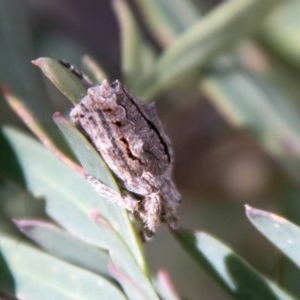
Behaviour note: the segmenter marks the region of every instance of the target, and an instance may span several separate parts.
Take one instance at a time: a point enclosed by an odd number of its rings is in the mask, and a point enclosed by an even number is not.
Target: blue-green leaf
[[[234,297],[238,299],[294,299],[277,285],[256,271],[250,266],[231,249],[220,241],[205,232],[180,230],[174,233],[179,242],[183,247],[195,260],[199,264],[224,288]]]
[[[117,185],[111,173],[95,149],[90,143],[75,127],[60,116],[57,113],[54,119],[71,147],[81,163],[86,173],[93,176],[108,186],[119,192]],[[110,200],[104,200],[104,205],[106,205],[108,210],[114,217],[110,219],[113,223],[124,240],[128,245],[134,254],[135,257],[143,269],[145,269],[145,262],[141,253],[140,244],[131,224],[125,211],[118,206],[108,202]]]
[[[87,244],[81,241],[55,225],[43,221],[19,219],[14,221],[20,231],[49,253],[80,267],[99,274],[101,275],[110,276],[107,269],[109,257],[107,252]]]
[[[254,226],[269,240],[283,253],[290,259],[300,268],[300,227],[285,219],[280,216],[261,210],[246,206],[246,214],[249,219]]]
[[[82,82],[78,77],[73,74],[66,68],[57,61],[51,58],[41,57],[32,62],[41,69],[45,76],[47,76],[52,83],[74,104],[78,103],[86,94],[86,88]]]
[[[121,43],[122,57],[121,59],[122,73],[124,77],[124,81],[127,86],[138,94],[142,91],[144,82],[148,74],[150,74],[155,64],[155,55],[153,50],[142,36],[137,23],[135,22],[134,17],[125,1],[123,0],[114,0],[114,8],[119,24],[121,35]]]
[[[0,288],[10,295],[15,296],[19,299],[25,299],[38,300],[43,299],[47,300],[70,299],[118,299],[126,299],[120,290],[105,278],[69,264],[36,249],[5,237],[0,237],[0,245],[1,265],[6,264],[7,268],[12,276],[13,284],[8,292],[6,286],[3,286],[4,280],[0,282]]]
[[[135,0],[135,1],[145,20],[149,29],[151,30],[153,34],[160,43],[161,45],[166,46],[171,45],[178,35],[179,35],[187,28],[194,24],[200,16],[200,13],[195,5],[192,1],[188,0]]]
[[[254,71],[244,65],[238,56],[232,54],[221,57],[211,69],[206,73],[201,82],[201,89],[208,97],[208,98],[231,124],[238,128],[249,130],[260,144],[274,157],[298,180],[300,180],[300,118],[299,120],[300,109],[297,100],[300,95],[296,88],[292,86],[292,79],[288,84],[285,79],[275,74],[280,74],[280,68],[276,69],[272,69],[268,64],[264,67],[264,61],[261,64],[262,71]]]
[[[261,33],[261,36],[264,42],[274,51],[280,55],[285,60],[298,68],[300,67],[300,21],[299,17],[300,11],[300,4],[298,0],[293,0],[289,1],[284,1],[270,16],[267,20],[265,24]]]
[[[58,160],[50,153],[34,140],[23,134],[11,129],[5,129],[4,133],[14,152],[21,166],[29,190],[37,196],[43,196],[46,200],[46,207],[47,213],[67,230],[79,238],[91,244],[108,250],[116,269],[123,276],[117,276],[126,292],[127,296],[131,299],[156,299],[157,297],[149,280],[148,275],[144,269],[142,269],[128,245],[119,234],[117,228],[118,220],[116,220],[113,211],[108,208],[113,207],[113,203],[109,203],[106,199],[101,199],[85,180]]]
[[[277,4],[279,0],[267,0],[263,1],[257,0],[231,0],[223,2],[200,20],[192,26],[176,39],[172,45],[166,49],[157,62],[154,72],[150,77],[147,85],[148,89],[144,91],[143,96],[150,99],[164,88],[179,80],[184,76],[206,65],[218,54],[227,49],[240,39],[244,38],[255,31],[264,19],[268,12]]]

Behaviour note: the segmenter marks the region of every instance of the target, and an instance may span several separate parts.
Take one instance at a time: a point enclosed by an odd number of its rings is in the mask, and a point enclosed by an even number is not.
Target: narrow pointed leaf
[[[26,106],[23,101],[8,91],[4,93],[5,99],[9,105],[20,118],[26,125],[35,135],[43,144],[46,148],[52,152],[55,156],[61,158],[59,159],[71,167],[75,170],[79,167],[56,146],[39,123],[33,114]],[[72,157],[72,153],[65,143],[65,140],[63,140],[63,144],[65,149],[65,153],[68,153],[70,157]]]
[[[300,227],[285,219],[280,216],[261,210],[246,206],[246,214],[248,218],[255,227],[269,240],[283,253],[290,259],[300,268]]]
[[[170,278],[170,276],[166,270],[160,269],[162,270],[159,270],[157,275],[156,278],[157,288],[159,292],[161,298],[165,300],[179,300],[181,299],[175,287]]]
[[[0,78],[1,87],[6,86],[15,94],[22,99],[22,103],[35,118],[35,120],[53,141],[63,149],[65,145],[57,129],[54,125],[51,119],[51,106],[47,98],[42,79],[40,75],[30,62],[34,55],[34,50],[32,46],[33,38],[30,31],[30,23],[28,19],[28,13],[26,10],[26,4],[17,0],[4,0],[0,2],[0,39],[1,43],[0,62],[1,71]],[[2,102],[0,108],[4,114],[6,109]]]
[[[71,265],[49,255],[33,248],[11,240],[7,238],[0,237],[0,252],[14,280],[14,291],[16,296],[21,299],[30,299],[34,300],[47,299],[99,299],[125,299],[121,291],[107,280],[100,276]]]
[[[218,63],[205,76],[201,82],[201,88],[208,98],[231,124],[239,128],[248,130],[263,147],[274,157],[299,181],[300,177],[300,123],[299,119],[300,109],[297,103],[299,95],[295,87],[295,94],[291,93],[293,87],[285,84],[283,78],[278,77],[276,78],[272,75],[281,69],[271,71],[253,72],[244,66],[236,56],[232,55],[228,55],[217,61]]]
[[[198,231],[193,232],[184,230],[180,230],[174,234],[181,245],[194,259],[201,266],[207,270],[214,279],[234,297],[238,299],[294,299],[274,283],[257,272],[227,246],[213,237],[206,233]]]
[[[40,145],[32,139],[23,134],[11,129],[6,129],[4,133],[13,150],[19,161],[24,173],[28,188],[37,196],[44,196],[46,200],[46,207],[47,213],[67,230],[79,238],[91,244],[108,250],[113,262],[123,275],[120,282],[128,294],[130,293],[130,299],[136,299],[132,295],[144,295],[145,299],[157,299],[156,295],[149,281],[147,274],[141,268],[129,247],[116,230],[114,226],[117,224],[113,212],[109,211],[106,199],[102,199],[89,185],[86,181],[63,164],[49,153]],[[101,219],[106,220],[98,224],[92,217],[93,212],[101,212]]]
[[[69,71],[68,69],[63,66],[57,61],[46,57],[37,59],[32,62],[41,69],[45,76],[47,76],[50,80],[67,98],[71,100],[73,104],[77,103],[85,96],[86,92],[86,88],[80,79]]]
[[[237,0],[230,0],[222,3],[181,35],[170,47],[166,49],[157,62],[156,67],[152,75],[149,79],[148,90],[144,91],[144,97],[149,99],[155,95],[167,86],[177,81],[183,76],[188,74],[192,71],[200,68],[206,65],[218,54],[231,46],[240,39],[245,37],[256,30],[268,12],[276,5],[279,0],[267,0],[263,1],[257,0],[247,0],[243,1]]]
[[[57,125],[61,131],[71,148],[84,168],[86,173],[94,176],[102,182],[116,190],[118,190],[115,180],[112,175],[112,174],[104,162],[101,157],[92,145],[78,130],[59,113],[55,113],[53,117],[54,121]],[[113,210],[113,207],[108,208]]]
[[[285,1],[271,14],[266,23],[261,34],[263,41],[274,51],[281,56],[285,60],[300,69],[300,46],[299,39],[300,21],[299,17],[300,11],[300,3],[296,0],[291,1]]]
[[[38,119],[51,128],[50,107],[46,100],[41,106],[41,101],[45,100],[45,94],[43,88],[42,81],[37,72],[30,63],[34,53],[32,46],[32,37],[30,33],[29,23],[26,17],[26,6],[22,1],[21,3],[17,0],[4,0],[0,2],[0,37],[1,43],[0,64],[1,68],[0,79],[1,85],[6,85],[19,96],[24,98],[28,107]]]
[[[109,79],[108,75],[107,74],[103,68],[91,57],[87,55],[84,55],[82,59],[82,63],[84,70],[86,70],[88,74],[92,81],[98,84],[101,84],[103,79]]]
[[[124,0],[114,0],[114,8],[119,24],[121,34],[122,66],[122,71],[126,85],[137,93],[141,91],[143,82],[148,74],[150,73],[154,65],[154,52],[142,37],[138,25],[135,21],[130,9]]]
[[[135,0],[135,4],[136,3],[144,18],[146,22],[148,27],[159,42],[162,46],[166,46],[171,44],[179,34],[183,32],[187,28],[196,22],[196,20],[200,17],[200,13],[191,0]]]
[[[56,113],[54,120],[59,127],[63,134],[84,168],[86,173],[95,177],[115,190],[119,192],[117,185],[111,173],[95,149],[79,131],[72,125]],[[126,212],[118,206],[109,202],[107,199],[103,204],[107,206],[107,210],[114,214],[114,221],[115,226],[134,254],[134,256],[137,260],[142,268],[145,269],[146,267],[144,259],[141,253],[141,249],[140,244],[134,231],[131,223],[129,220]]]
[[[108,261],[109,258],[107,252],[84,243],[60,228],[50,223],[34,220],[28,220],[20,219],[14,221],[21,232],[49,253],[77,266],[101,275],[110,276],[107,269]]]
[[[145,274],[145,270],[142,271],[131,251],[126,247],[125,242],[117,233],[107,221],[100,215],[96,213],[93,217],[98,226],[103,229],[102,233],[110,239],[110,244],[109,253],[115,265],[113,267],[111,271],[113,275],[120,283],[125,291],[126,294],[129,299],[136,300],[149,299],[158,300],[156,293],[153,288],[149,281],[147,274]]]
[[[72,228],[71,232],[88,242],[99,246],[104,247],[98,235],[98,228],[88,216],[93,209],[97,209],[109,220],[115,219],[111,213],[103,203],[104,202],[91,188],[85,180],[58,160],[50,153],[34,140],[23,134],[10,128],[6,128],[3,132],[16,156],[22,169],[27,188],[37,197],[45,196],[46,202],[46,211],[59,223],[63,223],[68,229]],[[66,218],[66,214],[70,214],[70,218]]]

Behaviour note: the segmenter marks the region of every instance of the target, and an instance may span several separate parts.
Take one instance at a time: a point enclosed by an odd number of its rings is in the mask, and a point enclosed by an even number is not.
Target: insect
[[[78,70],[66,62],[60,62],[84,81],[88,88],[87,93],[81,100],[70,112],[70,117],[73,123],[94,147],[118,180],[123,188],[123,195],[117,195],[96,178],[89,175],[85,177],[100,195],[112,198],[142,222],[144,236],[152,237],[160,223],[165,223],[171,228],[177,228],[177,208],[181,200],[181,196],[177,190],[172,179],[172,171],[174,159],[170,141],[166,134],[156,113],[154,103],[145,103],[130,94],[118,79],[111,83],[104,79],[101,85],[92,85],[90,80]]]

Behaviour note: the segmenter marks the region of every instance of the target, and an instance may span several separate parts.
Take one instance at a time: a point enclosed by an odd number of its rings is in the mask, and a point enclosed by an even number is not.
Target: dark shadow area
[[[227,269],[230,274],[232,279],[235,283],[236,289],[235,297],[238,299],[249,300],[257,299],[258,300],[262,299],[267,300],[274,300],[279,299],[277,295],[271,290],[270,286],[267,285],[264,278],[260,277],[258,273],[243,261],[235,256],[231,255],[226,258]]]
[[[276,289],[272,290],[272,287],[263,276],[244,261],[244,260],[233,254],[229,254],[223,258],[223,262],[219,261],[217,264],[222,271],[221,265],[224,263],[224,269],[221,273],[227,273],[226,278],[216,270],[211,261],[207,259],[206,255],[196,248],[200,241],[195,239],[194,232],[182,229],[175,233],[175,237],[185,249],[206,272],[235,299],[248,300],[270,300],[281,299],[280,294],[276,293]],[[222,258],[222,253],[220,253],[218,259],[219,260]]]
[[[26,185],[22,170],[18,164],[18,160],[14,153],[14,151],[6,139],[1,130],[0,133],[0,180],[6,179],[14,182],[21,186],[25,187]]]
[[[0,299],[17,299],[12,296],[15,295],[15,283],[14,279],[4,258],[0,251]]]
[[[22,169],[19,164],[18,159],[8,141],[0,130],[0,233],[5,233],[20,238],[24,239],[24,237],[18,230],[12,220],[14,218],[25,218],[48,219],[45,213],[45,205],[44,201],[38,201],[27,189],[27,184]]]

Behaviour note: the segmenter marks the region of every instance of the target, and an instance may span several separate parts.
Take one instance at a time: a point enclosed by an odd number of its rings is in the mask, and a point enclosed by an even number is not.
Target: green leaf
[[[242,259],[238,256],[227,246],[215,238],[204,232],[196,231],[178,230],[175,235],[181,245],[194,259],[201,266],[222,286],[234,297],[237,299],[294,299],[287,294],[287,293],[274,283],[257,272]]]
[[[146,77],[152,70],[155,63],[155,57],[154,52],[150,46],[142,37],[137,24],[135,21],[130,9],[124,0],[114,0],[114,8],[119,24],[119,28],[121,33],[122,65],[122,73],[124,77],[125,84],[131,89],[138,93],[142,90],[143,83]]]
[[[151,30],[153,34],[162,46],[167,46],[171,44],[179,34],[196,22],[196,20],[200,17],[200,13],[197,8],[192,1],[188,0],[134,0],[143,16],[143,20],[147,23],[147,27]]]
[[[105,184],[116,190],[118,190],[115,180],[111,172],[96,150],[83,134],[78,131],[74,126],[74,125],[69,122],[59,113],[55,113],[53,116],[54,121],[59,128],[65,138],[73,151],[84,168],[86,173],[92,175],[98,179]]]
[[[82,238],[86,241],[100,247],[105,247],[99,239],[97,226],[89,219],[88,215],[93,209],[97,209],[108,219],[113,221],[113,217],[100,198],[91,188],[82,177],[74,172],[58,160],[38,143],[24,134],[10,128],[4,128],[3,133],[10,145],[14,154],[17,158],[22,169],[24,178],[28,189],[37,197],[45,196],[47,203],[46,210],[57,222],[63,224],[66,228],[71,229],[72,233]],[[69,212],[70,218],[65,217]]]
[[[246,214],[248,218],[255,227],[269,240],[283,253],[290,259],[300,268],[300,255],[299,251],[300,247],[300,228],[296,225],[280,216],[261,210],[253,208],[247,205],[246,206]]]
[[[108,79],[109,77],[103,68],[91,57],[87,55],[85,55],[84,57],[83,55],[82,62],[83,68],[87,73],[91,80],[97,84],[101,84],[103,79]]]
[[[51,118],[46,116],[50,116],[50,108],[46,102],[42,105],[40,105],[41,101],[45,96],[41,79],[38,75],[38,72],[32,68],[30,61],[32,58],[34,53],[31,45],[31,36],[29,27],[29,23],[26,17],[25,5],[17,0],[3,0],[0,4],[0,37],[1,43],[0,64],[1,68],[0,79],[2,85],[6,85],[18,95],[25,99],[28,106],[40,120],[47,120],[51,125]]]
[[[58,61],[48,58],[38,58],[32,62],[41,69],[45,76],[47,76],[54,85],[74,104],[78,103],[86,94],[86,88],[80,79],[69,71],[66,67],[62,66]]]
[[[179,300],[181,299],[174,285],[173,284],[167,271],[163,269],[159,269],[156,278],[156,283],[157,289],[161,298],[161,299],[168,300]]]
[[[49,253],[56,256],[61,259],[82,268],[104,276],[110,276],[107,270],[108,258],[109,260],[108,253],[102,250],[84,243],[60,228],[52,224],[43,221],[19,219],[20,220],[14,220],[14,222],[21,232]]]
[[[149,89],[144,91],[144,97],[149,99],[155,95],[168,85],[173,84],[183,76],[206,65],[218,54],[231,46],[240,39],[245,37],[256,30],[268,12],[277,4],[278,0],[267,0],[263,1],[257,0],[230,0],[222,3],[181,35],[170,47],[166,49],[157,62],[155,70],[149,79],[148,85]]]
[[[85,172],[90,175],[92,175],[103,183],[119,192],[119,190],[111,173],[95,149],[90,143],[75,127],[60,116],[56,115],[54,119],[63,134],[84,168]],[[104,200],[107,206],[107,210],[114,214],[113,221],[118,231],[130,248],[141,267],[145,270],[146,266],[144,259],[141,253],[141,248],[137,237],[129,220],[126,212],[119,207],[108,202],[108,200]]]
[[[16,297],[24,299],[46,299],[100,299],[125,299],[120,290],[107,280],[92,273],[71,265],[42,252],[33,248],[7,238],[1,236],[0,241],[0,250],[2,257],[5,261],[12,276],[14,281],[14,291],[9,291],[14,293]],[[5,290],[5,286],[1,286],[4,282],[0,281],[0,287]]]
[[[5,129],[4,133],[20,163],[29,189],[37,196],[44,196],[46,200],[46,209],[48,214],[58,223],[77,237],[91,244],[108,250],[116,269],[121,274],[118,278],[130,299],[156,299],[157,297],[144,270],[142,270],[136,259],[126,243],[118,233],[116,229],[118,222],[115,218],[114,212],[119,208],[105,199],[101,199],[85,180],[58,160],[32,139],[23,134],[11,129]],[[95,217],[100,212],[102,216]]]
[[[261,36],[263,40],[271,49],[277,53],[287,61],[298,68],[300,67],[300,21],[299,17],[300,11],[300,3],[296,0],[286,1],[274,11],[268,19],[261,33]]]
[[[0,38],[1,42],[0,63],[1,70],[0,75],[1,86],[8,87],[15,94],[23,100],[23,103],[35,118],[37,122],[47,133],[55,141],[57,145],[64,146],[63,141],[57,129],[54,125],[51,119],[51,107],[47,99],[45,91],[43,87],[43,82],[37,71],[33,67],[30,62],[35,53],[32,47],[32,37],[30,31],[30,24],[28,21],[26,7],[25,3],[18,0],[4,0],[0,2]],[[2,104],[0,109],[4,108]]]
[[[34,216],[37,218],[46,218],[44,211],[44,206],[42,202],[36,201],[36,199],[22,187],[14,182],[12,178],[7,178],[1,175],[0,178],[0,197],[1,201],[0,218],[0,235],[4,233],[15,237],[20,238],[21,234],[20,234],[12,220],[19,217],[30,218]]]
[[[234,55],[221,57],[206,75],[201,82],[201,88],[208,98],[231,124],[239,128],[246,129],[250,131],[261,145],[274,157],[285,166],[296,179],[300,181],[300,124],[299,117],[300,109],[297,101],[300,92],[292,93],[293,88],[291,84],[287,84],[287,78],[282,78],[282,76],[274,76],[273,74],[281,74],[280,69],[276,70],[267,65],[262,71],[253,72],[248,68]]]

